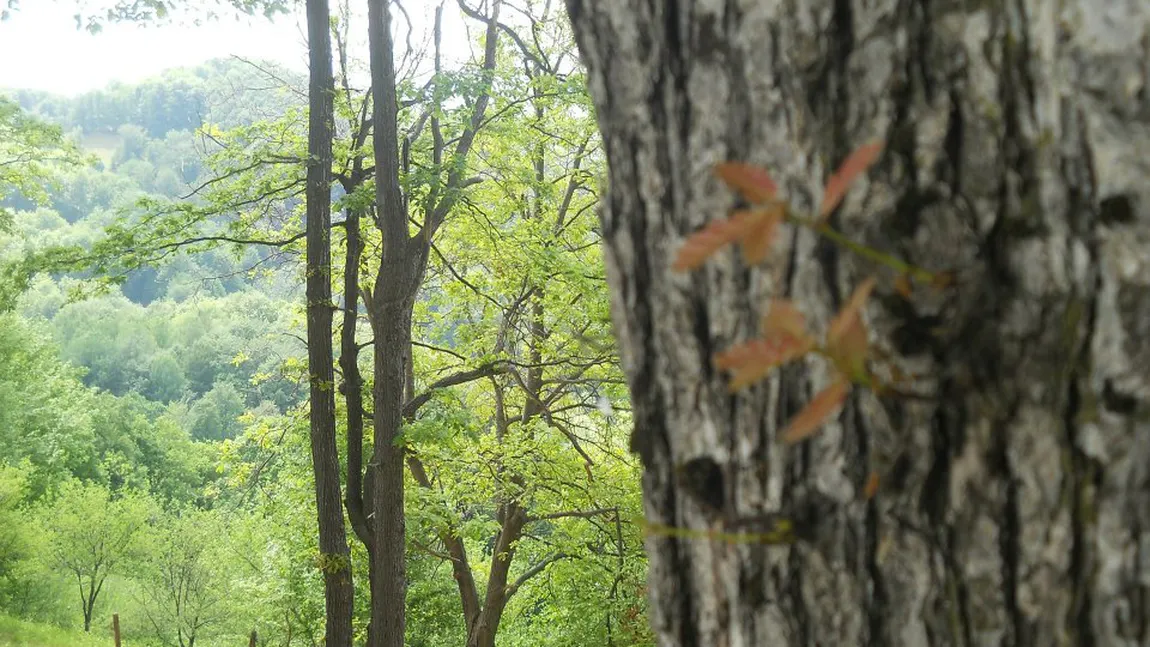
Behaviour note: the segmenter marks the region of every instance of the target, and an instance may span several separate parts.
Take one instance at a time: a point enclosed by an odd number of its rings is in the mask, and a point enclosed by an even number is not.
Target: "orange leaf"
[[[787,444],[795,444],[809,437],[816,431],[833,415],[840,409],[850,389],[850,383],[843,381],[837,381],[816,395],[789,423],[781,434],[783,441]]]
[[[773,369],[805,354],[813,348],[813,340],[785,335],[780,335],[769,339],[759,338],[737,345],[715,355],[714,360],[715,366],[720,370],[732,370],[732,375],[728,384],[731,391],[736,391],[761,379]]]
[[[856,288],[847,302],[829,325],[827,336],[827,346],[833,346],[839,338],[853,326],[853,321],[859,317],[860,313],[876,284],[874,277],[869,277]]]
[[[902,274],[895,279],[894,286],[895,291],[906,300],[910,300],[913,295],[913,285],[908,275]]]
[[[954,272],[950,271],[939,272],[934,275],[931,286],[940,291],[952,287],[957,282],[957,278]]]
[[[805,318],[795,305],[793,301],[781,299],[773,302],[767,314],[762,320],[762,330],[764,335],[768,337],[780,334],[787,335],[797,338],[807,337]]]
[[[741,240],[741,246],[744,263],[749,266],[756,265],[766,258],[784,215],[782,205],[776,202],[772,207],[754,212],[747,230]]]
[[[867,480],[864,487],[863,494],[865,500],[870,500],[877,494],[880,483],[880,477],[877,471],[871,471],[868,476]]]
[[[824,218],[836,208],[848,190],[853,181],[876,161],[883,148],[882,143],[874,142],[860,147],[847,157],[836,171],[829,179],[825,187],[820,214],[820,219]]]
[[[747,231],[755,224],[754,213],[749,211],[738,211],[728,219],[712,221],[686,239],[678,254],[672,268],[677,271],[691,270],[701,266],[711,255],[724,246],[742,238]]]
[[[728,186],[742,194],[745,199],[754,204],[761,204],[773,201],[777,192],[777,186],[766,171],[758,167],[740,162],[724,162],[716,165],[715,172]]]

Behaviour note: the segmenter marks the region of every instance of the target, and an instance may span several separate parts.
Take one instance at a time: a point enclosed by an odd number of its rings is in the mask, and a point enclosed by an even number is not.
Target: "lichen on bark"
[[[634,446],[643,459],[646,512],[651,522],[690,529],[782,512],[802,522],[805,538],[788,548],[656,536],[650,537],[652,620],[661,645],[1132,645],[1150,642],[1150,361],[1150,271],[1150,4],[1132,1],[746,0],[567,1],[608,154],[609,178],[601,216],[617,334],[634,401]],[[816,361],[780,372],[768,382],[731,396],[709,360],[715,351],[751,337],[771,298],[786,296],[799,301],[814,325],[824,324],[871,267],[804,231],[795,231],[768,262],[748,271],[731,251],[688,276],[670,271],[676,246],[702,223],[727,216],[734,200],[709,171],[717,162],[741,159],[769,169],[788,198],[801,208],[813,207],[826,176],[856,147],[876,137],[886,143],[885,155],[834,215],[834,224],[853,238],[926,268],[956,271],[955,289],[898,296],[887,275],[867,312],[873,343],[889,351],[925,398],[908,400],[858,393],[819,436],[786,450],[774,435],[830,376]],[[879,494],[869,502],[859,495],[872,468],[884,476]],[[713,465],[703,479],[683,477],[685,465]]]

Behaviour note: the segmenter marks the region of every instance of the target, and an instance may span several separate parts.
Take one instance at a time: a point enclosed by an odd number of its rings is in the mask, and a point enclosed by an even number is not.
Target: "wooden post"
[[[253,629],[251,632],[249,642],[249,647],[256,647],[257,643],[257,632]]]
[[[115,647],[121,647],[121,638],[119,618],[118,614],[113,614],[113,627],[114,643]]]

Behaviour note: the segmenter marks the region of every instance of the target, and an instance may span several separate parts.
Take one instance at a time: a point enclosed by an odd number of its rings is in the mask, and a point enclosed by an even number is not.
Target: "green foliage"
[[[294,376],[285,375],[282,362],[299,348],[295,341],[284,335],[273,335],[271,331],[290,328],[291,315],[280,308],[281,302],[250,291],[213,299],[190,300],[181,304],[159,302],[145,308],[116,295],[64,305],[51,322],[51,327],[60,344],[63,358],[88,369],[84,383],[120,395],[135,391],[159,402],[200,399],[227,381],[234,386],[245,385],[240,405],[254,407],[266,400],[283,409],[297,402],[298,392]],[[237,430],[221,418],[207,437],[220,437],[218,432]],[[223,403],[223,393],[217,393],[213,406]],[[231,416],[234,405],[220,411]]]
[[[134,572],[141,582],[141,598],[145,615],[155,634],[166,644],[184,645],[207,639],[219,631],[234,612],[229,603],[232,594],[233,562],[228,543],[230,530],[226,519],[218,512],[187,508],[149,528],[141,564]]]
[[[141,531],[156,512],[154,504],[142,495],[130,492],[116,498],[104,487],[71,480],[61,484],[51,502],[42,511],[41,523],[47,532],[44,543],[44,551],[52,564],[72,577],[79,594],[85,630],[90,626],[96,606],[110,574],[125,572],[142,549]]]
[[[27,496],[27,469],[21,469],[0,465],[0,608],[10,608],[18,606],[19,588],[33,584],[27,578],[27,564],[34,555],[35,537],[30,526],[23,522],[23,509]]]
[[[4,96],[0,96],[0,241],[12,232],[14,223],[11,207],[20,205],[31,207],[45,203],[61,169],[81,164],[86,160],[77,148],[64,138],[61,128],[32,117],[23,112],[18,104]],[[10,308],[17,294],[25,288],[29,271],[16,260],[0,257],[0,313]]]
[[[39,495],[53,482],[72,474],[94,479],[96,471],[94,463],[96,437],[88,414],[94,397],[79,381],[79,371],[59,361],[52,346],[12,314],[0,315],[0,429],[4,430],[5,440],[0,446],[0,459],[11,465],[27,460],[36,469],[29,480],[33,495]]]
[[[60,168],[80,164],[85,160],[76,147],[65,139],[59,126],[49,124],[24,113],[18,104],[6,97],[0,95],[0,204],[16,195],[34,203],[41,203],[47,198],[47,187]],[[4,221],[0,219],[0,226],[4,226]]]
[[[37,499],[57,481],[72,476],[103,483],[115,489],[132,486],[149,490],[161,498],[185,501],[198,497],[200,489],[211,477],[211,450],[192,441],[184,430],[159,407],[137,396],[122,399],[89,390],[79,381],[80,371],[58,360],[55,346],[14,315],[0,315],[0,429],[4,430],[5,443],[0,444],[0,463],[16,464],[26,462],[30,470],[27,475],[30,494]]]
[[[189,428],[193,437],[202,440],[221,440],[238,436],[240,429],[239,417],[245,410],[243,401],[238,390],[229,383],[225,382],[215,386],[200,399],[193,404],[188,415],[190,419]]]

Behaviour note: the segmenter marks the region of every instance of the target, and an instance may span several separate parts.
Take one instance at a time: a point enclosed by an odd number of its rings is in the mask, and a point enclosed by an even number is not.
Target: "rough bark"
[[[789,546],[650,536],[651,617],[660,645],[1133,645],[1150,643],[1150,371],[1150,272],[1150,162],[1150,4],[1130,1],[727,0],[723,2],[567,0],[608,155],[609,187],[601,218],[617,334],[635,408],[633,445],[643,459],[645,508],[650,522],[678,527],[754,529],[751,520],[777,513],[793,519],[799,539]],[[768,168],[797,207],[814,207],[828,173],[854,148],[876,137],[886,143],[885,154],[832,220],[852,238],[932,269],[956,270],[954,289],[917,291],[909,301],[895,295],[887,274],[866,311],[874,343],[888,350],[899,367],[922,376],[912,386],[922,399],[883,398],[857,390],[841,414],[809,442],[787,450],[775,440],[777,429],[827,381],[826,369],[812,360],[732,397],[711,362],[712,353],[753,336],[771,297],[794,297],[816,323],[824,324],[860,278],[878,270],[803,231],[790,232],[769,261],[750,271],[729,251],[693,274],[675,274],[668,265],[685,235],[728,212],[734,200],[709,171],[720,160],[746,160]],[[871,468],[882,474],[882,490],[869,502],[861,493]]]
[[[369,2],[369,36],[373,107],[372,129],[375,166],[376,220],[383,237],[383,250],[373,289],[365,295],[374,338],[373,457],[369,469],[371,525],[370,549],[371,621],[368,639],[369,647],[403,647],[405,635],[405,532],[403,466],[404,449],[398,442],[402,427],[402,408],[404,401],[404,361],[410,342],[410,324],[415,297],[422,278],[427,257],[420,241],[409,237],[406,210],[399,184],[395,83],[389,6],[385,0]]]
[[[335,395],[332,338],[333,305],[331,283],[331,206],[333,115],[333,81],[329,9],[327,0],[308,0],[306,5],[309,45],[309,128],[306,197],[306,284],[308,360],[310,381],[309,417],[318,522],[320,561],[323,572],[326,610],[325,645],[348,647],[352,644],[352,622],[354,594],[341,500],[340,465],[336,440]]]

